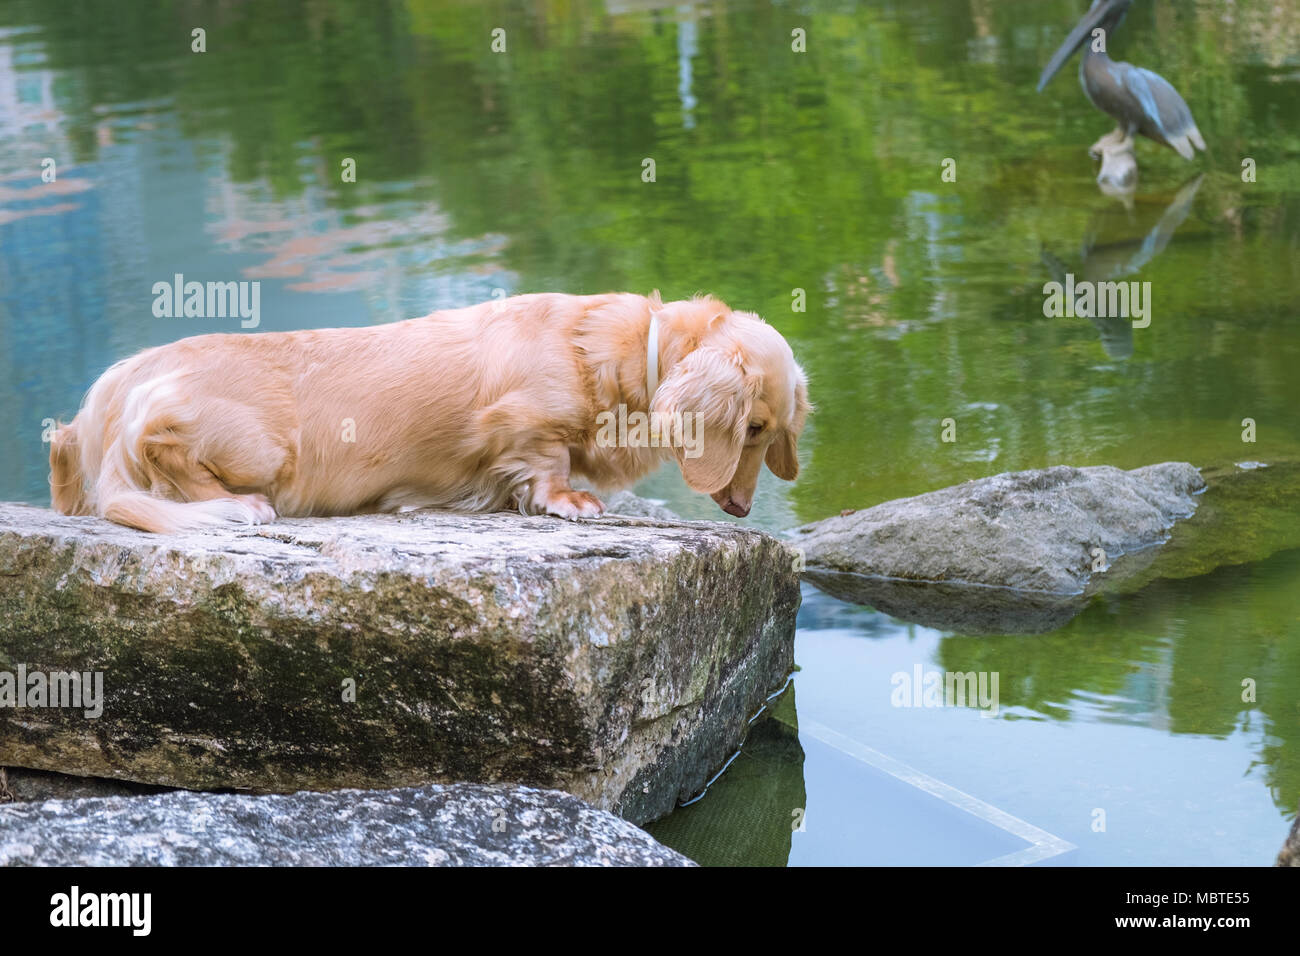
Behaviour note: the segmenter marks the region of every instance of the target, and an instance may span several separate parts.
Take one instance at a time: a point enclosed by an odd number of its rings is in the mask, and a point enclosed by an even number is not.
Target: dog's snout
[[[722,507],[725,512],[734,516],[742,518],[749,514],[751,506],[748,504],[742,504],[729,497],[726,502]]]

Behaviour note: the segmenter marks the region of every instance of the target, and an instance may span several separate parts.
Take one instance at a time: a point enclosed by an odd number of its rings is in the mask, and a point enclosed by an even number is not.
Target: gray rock
[[[165,788],[154,787],[121,780],[73,776],[52,772],[11,767],[0,769],[0,803],[15,802],[23,803],[99,797],[140,795],[165,792]]]
[[[642,498],[628,491],[618,491],[606,498],[605,503],[608,513],[612,515],[648,518],[665,521],[681,521],[681,517],[659,502],[651,499]]]
[[[96,866],[333,865],[472,865],[689,866],[694,864],[630,823],[561,792],[506,785],[460,784],[414,788],[259,796],[178,791],[146,797],[116,797],[0,806],[0,865]]]
[[[514,515],[409,514],[287,520],[254,528],[153,536],[94,519],[5,503],[0,514],[0,670],[103,672],[103,714],[89,719],[81,708],[0,708],[0,764],[188,788],[287,792],[301,789],[378,788],[458,781],[506,781],[563,789],[637,823],[656,818],[696,792],[740,745],[749,718],[792,669],[794,619],[799,600],[797,575],[787,546],[760,532],[726,523],[673,523],[625,517],[579,522]],[[344,697],[355,680],[355,703]]]
[[[1094,547],[1104,550],[1108,570],[1121,568],[1132,574],[1153,559],[1152,547],[1164,541],[1176,520],[1190,515],[1205,484],[1196,468],[1186,463],[1166,463],[1127,471],[1105,466],[1083,468],[1059,467],[994,476],[813,523],[791,532],[792,543],[805,551],[808,580],[841,599],[872,605],[904,619],[964,632],[1038,632],[1061,626],[1083,606],[1093,574]]]
[[[1060,466],[981,479],[803,526],[793,533],[794,544],[804,549],[809,567],[917,581],[960,583],[1064,594],[1082,592],[1091,574],[1093,548],[1102,548],[1108,560],[1162,542],[1176,519],[1190,515],[1197,505],[1193,495],[1205,486],[1197,469],[1186,463],[1164,463],[1126,472],[1109,466],[1078,468]]]

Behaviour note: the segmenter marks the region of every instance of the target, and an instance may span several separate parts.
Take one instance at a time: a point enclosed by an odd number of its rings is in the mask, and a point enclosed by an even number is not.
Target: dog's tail
[[[63,514],[80,515],[89,513],[86,501],[85,479],[81,471],[77,437],[78,430],[75,421],[67,424],[60,424],[51,436],[50,464],[50,482],[52,507]]]
[[[179,502],[137,490],[122,490],[110,499],[103,510],[103,517],[120,524],[155,533],[166,533],[233,524],[251,524],[254,519],[247,504],[234,498],[219,498],[188,502]]]
[[[178,372],[148,378],[131,386],[128,380],[138,366],[133,358],[111,367],[91,389],[74,421],[55,430],[51,452],[51,492],[53,508],[65,514],[96,514],[115,522],[149,532],[166,533],[221,525],[254,523],[258,517],[246,502],[232,496],[194,501],[175,500],[157,493],[156,489],[174,490],[175,485],[158,460],[157,452],[173,444],[165,438],[186,426],[190,416],[184,396],[177,387]]]

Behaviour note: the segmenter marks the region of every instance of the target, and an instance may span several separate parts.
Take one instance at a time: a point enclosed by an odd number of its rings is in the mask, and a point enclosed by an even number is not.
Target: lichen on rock
[[[658,817],[698,790],[740,744],[748,718],[791,671],[798,579],[788,546],[763,533],[731,524],[614,517],[580,523],[511,514],[459,515],[432,512],[281,521],[258,527],[162,536],[22,505],[0,504],[0,669],[103,672],[105,712],[96,720],[70,708],[0,709],[0,763],[191,789],[229,788],[262,792],[392,787],[456,781],[508,781],[562,789],[638,823]]]

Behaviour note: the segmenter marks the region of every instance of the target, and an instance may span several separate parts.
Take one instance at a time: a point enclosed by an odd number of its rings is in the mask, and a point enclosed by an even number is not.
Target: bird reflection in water
[[[1081,260],[1073,271],[1076,279],[1097,283],[1115,280],[1135,274],[1161,253],[1189,214],[1205,174],[1201,173],[1186,182],[1166,205],[1145,202],[1135,205],[1130,191],[1123,206],[1110,204],[1093,214],[1081,245]],[[1088,318],[1097,328],[1105,354],[1114,361],[1124,361],[1131,357],[1134,351],[1132,322],[1129,318],[1092,316]],[[1064,261],[1044,247],[1040,257],[1054,280],[1064,284],[1069,269]]]

